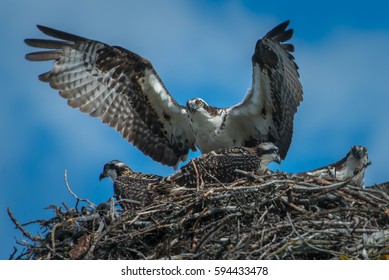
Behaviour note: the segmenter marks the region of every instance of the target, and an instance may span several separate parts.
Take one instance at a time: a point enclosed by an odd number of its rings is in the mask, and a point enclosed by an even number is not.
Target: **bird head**
[[[187,101],[187,106],[190,112],[193,112],[198,111],[205,108],[205,107],[209,106],[203,99],[199,98],[194,98]]]
[[[267,165],[268,164],[273,161],[278,163],[279,164],[281,163],[281,159],[279,151],[279,149],[277,146],[270,142],[264,142],[256,146],[256,152],[259,157],[260,157],[262,162]]]
[[[368,151],[366,147],[362,146],[353,146],[347,156],[347,160],[349,161],[352,160],[358,162],[359,162],[360,168],[369,166],[371,163],[372,162],[368,160]]]
[[[351,149],[350,154],[357,159],[362,159],[364,157],[368,157],[368,153],[367,149],[363,146],[353,146]]]
[[[213,116],[217,115],[218,111],[218,109],[214,107],[207,104],[203,99],[199,98],[194,98],[187,101],[187,107],[189,111],[189,113],[200,113],[201,115],[208,116]]]
[[[368,159],[368,149],[363,146],[353,146],[349,152],[346,157],[346,171],[345,179],[352,177],[351,183],[357,186],[362,186],[363,188],[364,182],[364,175],[366,168],[372,163]]]
[[[109,177],[114,181],[115,180],[120,176],[126,173],[129,173],[133,171],[127,166],[127,165],[122,162],[118,160],[112,160],[105,164],[102,172],[99,177],[100,181],[104,178]]]

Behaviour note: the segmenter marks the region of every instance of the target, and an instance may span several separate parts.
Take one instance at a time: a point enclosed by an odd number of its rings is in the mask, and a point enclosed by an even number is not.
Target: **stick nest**
[[[159,197],[150,205],[143,207],[131,207],[127,210],[120,210],[116,203],[132,203],[122,201],[116,202],[112,199],[97,206],[87,200],[80,199],[73,194],[77,200],[76,207],[70,208],[65,204],[49,207],[55,214],[50,220],[38,220],[21,225],[8,209],[9,214],[18,229],[30,240],[17,243],[24,245],[22,252],[16,250],[10,257],[14,259],[389,259],[389,188],[388,183],[369,188],[359,188],[349,185],[350,180],[342,182],[304,177],[279,172],[271,175],[257,176],[247,173],[247,178],[226,185],[220,184],[203,184],[196,189],[184,189],[175,195],[166,195]],[[39,223],[43,233],[34,237],[24,227],[33,223]],[[79,207],[80,200],[84,202],[85,206]]]

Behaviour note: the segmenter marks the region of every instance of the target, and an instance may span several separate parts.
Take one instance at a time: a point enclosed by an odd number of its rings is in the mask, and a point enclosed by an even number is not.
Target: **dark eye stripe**
[[[263,154],[270,154],[275,152],[278,153],[279,151],[279,149],[278,149],[272,148],[274,149],[259,149],[259,152]]]

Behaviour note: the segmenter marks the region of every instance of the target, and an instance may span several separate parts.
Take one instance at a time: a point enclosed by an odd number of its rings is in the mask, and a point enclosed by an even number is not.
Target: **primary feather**
[[[186,160],[189,150],[195,150],[196,146],[204,153],[223,148],[238,146],[253,147],[262,142],[273,142],[280,150],[281,157],[285,158],[291,142],[294,115],[302,99],[302,89],[293,56],[289,53],[294,50],[292,44],[282,44],[292,37],[292,29],[286,29],[290,21],[286,21],[273,29],[257,42],[252,60],[253,66],[253,78],[252,87],[241,103],[229,108],[216,108],[197,98],[188,101],[186,106],[180,106],[169,93],[152,65],[148,60],[128,50],[43,26],[37,26],[44,34],[61,40],[26,39],[25,42],[32,47],[48,49],[49,50],[27,54],[26,59],[33,61],[55,60],[54,66],[50,71],[39,76],[40,80],[50,83],[51,87],[58,90],[61,96],[67,99],[69,105],[100,119],[118,131],[121,135],[147,155],[163,164],[177,167],[180,162]]]

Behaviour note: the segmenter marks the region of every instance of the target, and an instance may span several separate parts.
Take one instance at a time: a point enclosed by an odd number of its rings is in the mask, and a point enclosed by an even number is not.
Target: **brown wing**
[[[286,29],[289,24],[288,20],[273,29],[257,42],[252,60],[253,68],[253,78],[252,87],[242,102],[234,106],[229,109],[229,119],[226,125],[234,129],[239,128],[247,141],[241,145],[247,146],[251,146],[255,145],[257,141],[262,142],[272,142],[279,147],[281,158],[284,159],[290,146],[293,132],[293,120],[298,107],[303,98],[303,93],[301,84],[299,80],[298,68],[291,53],[295,50],[292,44],[281,44],[291,38],[293,34],[293,29]]]
[[[51,87],[58,90],[61,96],[67,99],[69,105],[91,115],[93,117],[100,117],[102,121],[117,130],[125,138],[136,146],[145,154],[164,165],[177,166],[179,162],[186,159],[189,149],[195,149],[193,137],[188,120],[186,109],[178,104],[170,95],[149,61],[134,53],[120,47],[110,46],[106,44],[42,26],[37,26],[43,33],[64,41],[33,39],[26,39],[25,43],[33,47],[50,49],[47,51],[32,53],[26,55],[27,60],[36,61],[55,60],[54,67],[48,72],[39,76],[40,80],[50,83]]]
[[[116,179],[114,183],[114,193],[118,200],[123,199],[128,199],[137,201],[144,206],[152,203],[153,199],[153,194],[148,190],[148,186],[158,183],[162,180],[162,177],[157,175],[152,174],[148,174],[133,172],[132,174],[128,175],[121,176]],[[120,204],[125,207],[127,203],[123,202]],[[129,207],[132,204],[128,204]]]

